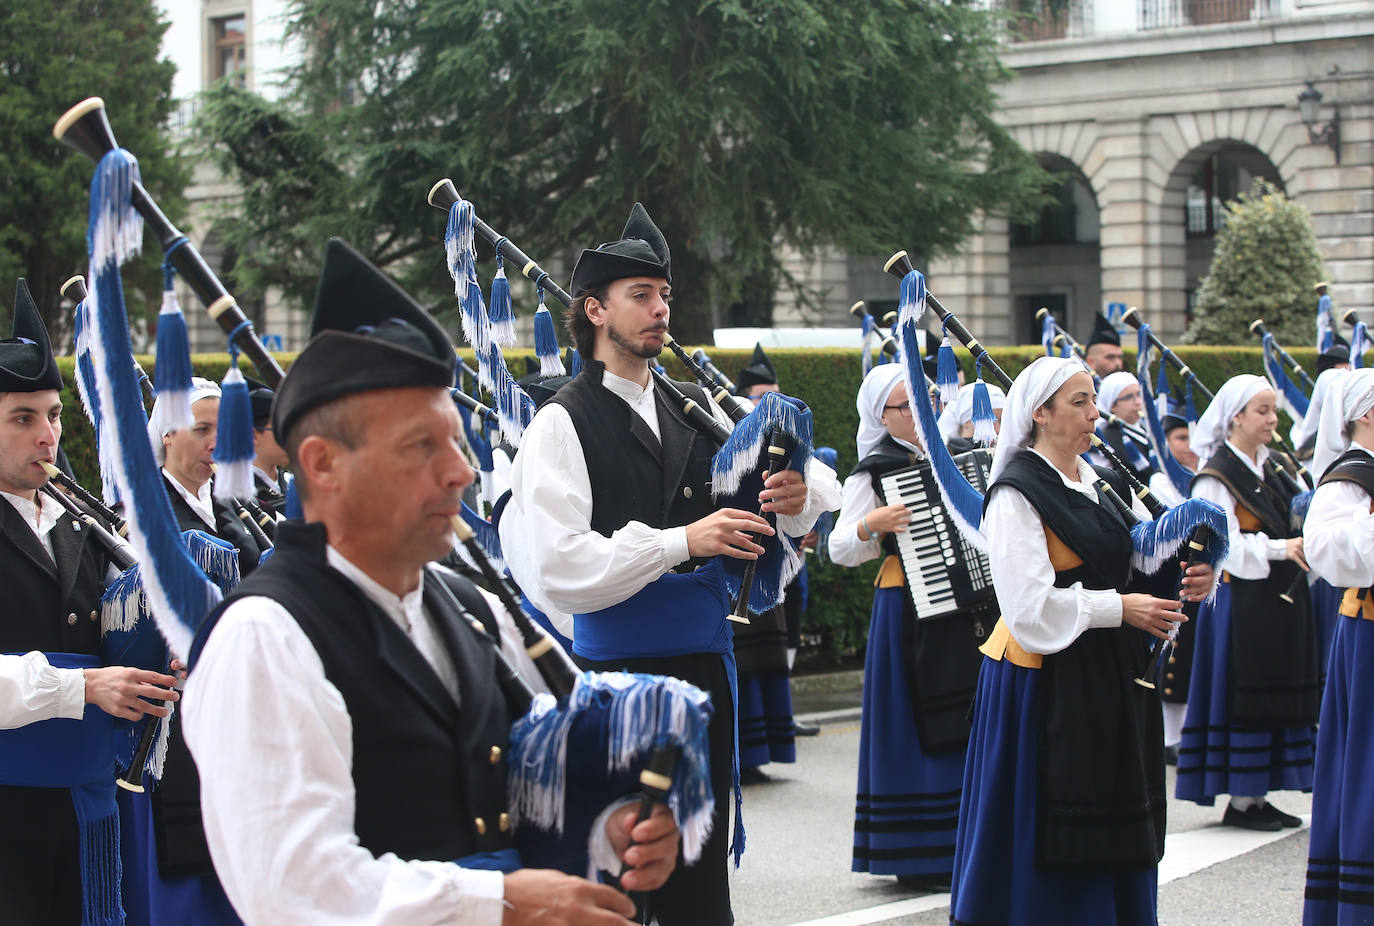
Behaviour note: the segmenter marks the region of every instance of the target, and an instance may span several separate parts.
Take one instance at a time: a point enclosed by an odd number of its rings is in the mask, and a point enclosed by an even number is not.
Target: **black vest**
[[[603,363],[589,360],[584,369],[548,401],[566,408],[582,447],[594,499],[591,528],[606,537],[633,520],[658,529],[684,526],[713,512],[710,462],[717,449],[714,438],[694,428],[674,402],[655,385],[655,399],[661,442],[629,404],[602,386]],[[704,408],[709,407],[701,388],[684,382],[675,385]],[[677,568],[688,571],[696,564],[689,561]]]
[[[1164,851],[1166,812],[1161,710],[1155,694],[1133,682],[1147,660],[1149,636],[1123,623],[1120,627],[1088,629],[1064,650],[1043,656],[1036,709],[1039,722],[1039,750],[1036,863],[1049,870],[1088,872],[1136,870],[1154,868]],[[1062,589],[1081,581],[1084,588],[1124,590],[1131,577],[1132,542],[1125,520],[1105,497],[1097,504],[1064,485],[1057,472],[1037,454],[1023,451],[1010,462],[988,493],[988,499],[1002,484],[1014,487],[1032,504],[1046,527],[1083,561],[1080,565],[1056,572],[1055,586]],[[1115,473],[1096,470],[1120,496],[1129,497]]]
[[[212,509],[216,523],[213,529],[208,526],[170,482],[171,476],[163,475],[169,482],[166,489],[178,527],[182,531],[193,529],[204,531],[232,544],[239,551],[239,570],[241,578],[247,577],[256,567],[263,551],[258,546],[240,519],[227,504],[216,499],[212,499]]]
[[[1321,690],[1319,651],[1309,589],[1300,567],[1291,560],[1270,560],[1268,577],[1254,581],[1230,577],[1231,606],[1229,718],[1240,728],[1274,730],[1317,723]],[[1221,481],[1234,498],[1243,533],[1257,533],[1255,524],[1273,540],[1300,535],[1291,522],[1290,509],[1293,493],[1288,483],[1269,469],[1262,480],[1226,445],[1222,447],[1194,477],[1211,476]],[[1281,597],[1295,590],[1290,602]]]
[[[192,665],[228,603],[253,594],[274,599],[292,614],[321,658],[327,678],[342,694],[351,720],[356,808],[355,828],[361,845],[376,855],[392,851],[402,859],[447,860],[514,847],[506,807],[506,752],[512,715],[497,680],[492,639],[472,628],[457,597],[486,610],[466,579],[427,569],[424,584],[424,605],[455,665],[461,686],[457,704],[405,633],[354,584],[327,564],[325,527],[316,523],[283,522],[274,556],[235,590],[207,620],[192,648]]]
[[[1374,459],[1369,452],[1361,448],[1351,447],[1331,464],[1320,480],[1319,486],[1332,482],[1350,482],[1358,485],[1374,498]]]
[[[281,514],[285,505],[285,497],[277,483],[264,477],[255,470],[253,474],[256,500],[263,511],[274,517]]]
[[[54,555],[50,558],[35,533],[9,501],[0,498],[0,575],[3,575],[6,600],[0,620],[0,652],[63,652],[90,655],[100,654],[100,599],[109,560],[86,526],[64,512],[50,532]],[[56,501],[46,498],[43,504],[56,505]]]
[[[1140,482],[1147,483],[1154,470],[1150,465],[1140,468],[1132,463],[1132,456],[1128,455],[1126,447],[1127,441],[1148,460],[1152,451],[1148,443],[1143,445],[1127,433],[1119,422],[1108,422],[1102,426],[1102,438],[1129,467]],[[1145,422],[1142,416],[1141,423]]]

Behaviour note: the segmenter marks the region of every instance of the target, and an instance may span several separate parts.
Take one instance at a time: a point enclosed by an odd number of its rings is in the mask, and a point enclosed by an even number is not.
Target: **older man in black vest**
[[[459,445],[462,424],[450,396],[455,355],[446,335],[418,304],[342,242],[330,241],[310,341],[280,386],[273,409],[272,426],[288,451],[305,519],[281,523],[275,553],[207,620],[192,649],[184,729],[201,773],[205,828],[219,878],[244,921],[319,926],[335,923],[610,924],[633,911],[627,898],[610,887],[553,871],[520,869],[505,791],[510,705],[496,673],[496,649],[470,619],[488,617],[486,601],[470,582],[427,566],[453,548],[452,519],[473,476]],[[620,882],[628,890],[654,889],[673,868],[678,836],[663,807],[636,826],[634,809],[610,813],[605,833],[629,869]]]
[[[99,607],[110,560],[86,527],[41,491],[49,479],[41,464],[55,461],[61,432],[61,381],[46,333],[24,280],[18,281],[13,337],[0,342],[0,576],[4,576],[5,606],[0,612],[0,834],[0,909],[6,922],[53,926],[73,926],[83,921],[83,902],[96,917],[118,911],[117,840],[110,719],[166,715],[161,699],[177,700],[172,677],[145,670],[100,664],[101,629]]]
[[[711,774],[716,803],[714,828],[698,864],[680,869],[649,903],[662,926],[723,926],[732,922],[727,875],[729,785],[736,779],[733,664],[724,592],[693,576],[694,568],[714,556],[752,559],[764,551],[746,535],[748,531],[772,537],[775,529],[756,512],[715,508],[711,498],[711,460],[717,448],[712,437],[694,427],[676,403],[650,379],[649,362],[663,350],[672,289],[669,246],[641,204],[636,204],[619,240],[582,252],[572,274],[568,327],[587,366],[542,407],[525,435],[512,467],[512,497],[500,525],[508,567],[523,588],[574,617],[574,654],[585,668],[630,670],[679,677],[711,693],[715,709],[711,724]],[[832,471],[806,472],[782,471],[769,478],[761,495],[762,511],[778,514],[778,529],[796,537],[805,534],[821,510],[838,506],[839,492]],[[695,384],[679,383],[675,386],[728,425],[728,420]]]

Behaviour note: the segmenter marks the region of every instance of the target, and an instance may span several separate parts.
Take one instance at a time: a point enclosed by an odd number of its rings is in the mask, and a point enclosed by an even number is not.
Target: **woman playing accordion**
[[[1193,483],[1193,496],[1213,502],[1226,512],[1230,551],[1216,599],[1199,614],[1188,706],[1179,755],[1177,797],[1211,807],[1218,793],[1232,795],[1222,822],[1242,828],[1271,831],[1300,825],[1300,821],[1265,802],[1269,790],[1308,790],[1312,783],[1313,728],[1318,709],[1318,650],[1300,537],[1290,522],[1291,487],[1266,468],[1268,442],[1277,423],[1276,395],[1264,378],[1249,374],[1233,377],[1222,386],[1198,422],[1191,445],[1203,464]]]
[[[1374,370],[1364,369],[1344,373],[1323,404],[1312,468],[1320,477],[1303,530],[1305,551],[1314,572],[1344,591],[1323,697],[1313,785],[1312,824],[1304,917],[1305,926],[1363,923],[1374,917],[1374,899],[1366,881],[1374,866],[1374,805],[1368,785],[1374,772],[1374,735],[1368,710],[1374,680],[1369,668],[1374,658],[1374,606],[1369,592],[1374,583]]]
[[[1115,476],[1098,471],[1083,460],[1097,417],[1092,379],[1076,359],[1039,358],[1022,372],[1009,391],[982,522],[1002,617],[984,645],[960,808],[951,913],[954,924],[1155,924],[1157,865],[1164,846],[1164,767],[1159,704],[1154,694],[1132,682],[1146,658],[1147,634],[1162,638],[1181,617],[1178,601],[1122,592],[1132,577],[1133,547],[1126,516],[1102,489],[1104,484],[1125,495]],[[1190,567],[1183,587],[1189,598],[1205,596],[1213,572],[1206,566]]]
[[[831,559],[851,568],[884,555],[875,590],[866,659],[852,870],[895,876],[906,886],[945,890],[953,866],[955,828],[968,730],[967,715],[980,659],[967,614],[920,621],[909,593],[893,535],[906,531],[910,514],[904,503],[885,504],[880,482],[885,475],[905,469],[926,456],[918,441],[900,363],[875,366],[863,381],[857,401],[861,425],[856,439],[860,464],[844,482],[841,512],[828,542]]]

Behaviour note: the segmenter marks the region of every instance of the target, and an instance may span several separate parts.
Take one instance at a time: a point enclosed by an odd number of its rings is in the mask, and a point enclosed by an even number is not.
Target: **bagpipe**
[[[1067,356],[1071,354],[1087,367],[1086,349],[1066,329],[1061,326],[1047,307],[1041,307],[1036,313],[1035,318],[1042,324],[1042,343],[1048,356],[1053,356],[1055,350],[1060,351],[1060,356]],[[1100,375],[1088,368],[1095,384],[1100,384]]]
[[[877,343],[879,363],[885,363],[896,359],[898,348],[895,333],[882,334],[884,326],[895,332],[896,312],[887,312],[881,320],[874,316],[864,300],[858,300],[850,307],[849,313],[859,320],[861,325],[861,338],[862,368],[865,375],[870,371],[873,361],[873,345]]]
[[[1146,326],[1137,308],[1129,307],[1122,317],[1122,321],[1138,331],[1141,336],[1177,373],[1188,385],[1203,395],[1210,402],[1214,397],[1214,393],[1202,383],[1190,367]],[[1296,496],[1313,487],[1312,477],[1298,460],[1296,452],[1290,443],[1276,432],[1273,438],[1284,455],[1288,457],[1305,484],[1305,488],[1290,471],[1271,457],[1268,462],[1274,473],[1290,487]]]
[[[942,494],[962,534],[982,550],[987,542],[979,532],[984,497],[959,469],[937,433],[934,411],[924,385],[924,375],[918,359],[916,330],[927,308],[933,309],[945,332],[956,337],[976,360],[980,380],[984,369],[1010,393],[1012,381],[959,319],[927,291],[923,275],[913,268],[905,251],[899,251],[886,261],[884,269],[900,279],[899,322],[903,366],[915,419]],[[1153,574],[1187,542],[1189,563],[1205,563],[1215,570],[1228,551],[1225,515],[1217,506],[1200,499],[1189,499],[1174,508],[1167,508],[1104,441],[1093,434],[1093,443],[1150,513],[1153,520],[1141,521],[1104,479],[1096,487],[1121,513],[1129,526],[1138,569]],[[1152,662],[1160,657],[1162,642],[1150,656]]]
[[[666,334],[666,345],[718,400],[727,395],[721,406],[736,425],[727,426],[654,367],[648,367],[653,383],[694,426],[721,445],[712,463],[713,494],[722,507],[754,507],[764,479],[782,468],[802,471],[811,454],[812,426],[810,410],[800,401],[771,392],[754,408],[730,395],[720,380],[729,381],[717,369],[713,375]],[[473,247],[477,234],[490,243],[501,260],[521,267],[521,274],[535,284],[540,306],[536,314],[536,353],[558,350],[539,334],[545,292],[567,308],[574,300],[528,254],[477,216],[472,204],[463,199],[447,177],[431,186],[426,201],[447,214],[446,255],[464,319],[464,330],[476,352],[480,371],[487,369],[482,383],[493,392],[502,422],[523,417],[523,410],[533,404],[506,372],[493,319],[485,309],[477,283]],[[784,588],[800,568],[801,558],[791,543],[779,534],[776,544],[764,544],[766,552],[757,560],[728,560],[721,565],[725,589],[736,602],[728,616],[734,621],[748,623],[748,614],[766,611],[781,601]],[[499,285],[501,269],[492,287]],[[518,444],[519,432],[511,435]]]

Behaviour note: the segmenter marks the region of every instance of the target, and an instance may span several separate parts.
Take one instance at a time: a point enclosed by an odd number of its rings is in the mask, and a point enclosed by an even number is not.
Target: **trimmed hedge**
[[[816,445],[829,445],[837,449],[841,479],[857,464],[854,438],[859,424],[855,400],[863,375],[856,349],[777,349],[769,352],[784,391],[805,400],[814,412]],[[852,570],[813,558],[809,564],[810,606],[806,615],[806,631],[822,636],[822,657],[836,661],[862,651],[866,639],[876,562]],[[79,482],[93,489],[100,483],[92,431],[82,412],[72,376],[73,357],[57,358],[64,380],[63,443]],[[1178,353],[1203,382],[1215,391],[1228,377],[1240,373],[1262,373],[1261,350],[1257,343],[1240,346],[1183,346]],[[990,348],[989,354],[1011,377],[1044,352],[1040,346]],[[709,349],[715,365],[733,377],[749,361],[752,350]],[[228,368],[228,354],[198,354],[191,359],[197,374],[219,381]],[[1289,350],[1309,373],[1314,369],[1316,350],[1310,347]],[[689,378],[675,358],[665,352],[662,360],[673,378]],[[958,348],[968,379],[973,377],[972,359]],[[514,352],[507,358],[513,370],[524,370],[524,363]],[[1127,370],[1134,367],[1134,351],[1127,351]],[[294,359],[294,353],[277,357],[286,366]],[[138,358],[151,373],[152,358]],[[1200,394],[1196,399],[1200,412],[1207,403]],[[472,352],[462,351],[470,362]]]

